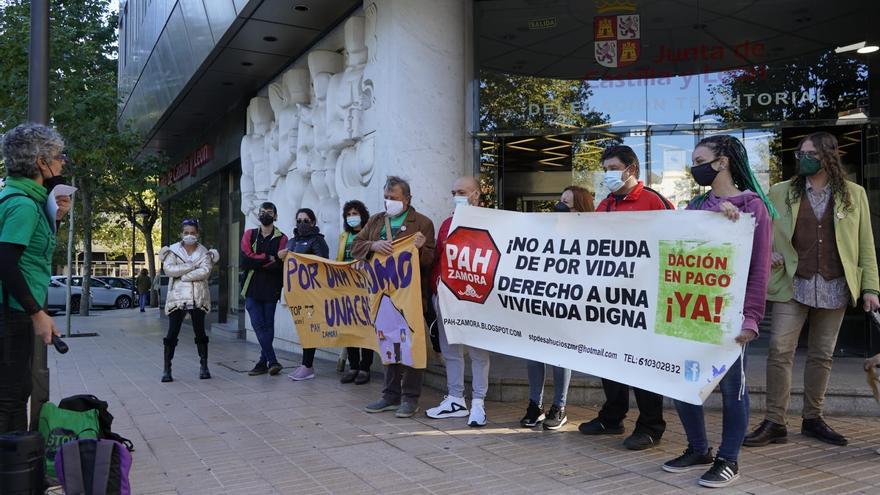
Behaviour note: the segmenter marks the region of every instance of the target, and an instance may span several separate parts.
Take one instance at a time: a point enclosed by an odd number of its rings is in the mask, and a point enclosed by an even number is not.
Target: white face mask
[[[467,205],[469,204],[469,200],[468,196],[455,196],[454,195],[453,200],[455,206],[463,205]]]
[[[605,172],[602,182],[604,186],[612,192],[612,193],[620,189],[624,186],[625,182],[622,177],[624,171],[615,171],[611,170]]]
[[[358,215],[354,216],[350,216],[346,218],[346,222],[348,226],[352,228],[356,228],[360,226],[361,222],[361,217]]]
[[[404,209],[404,203],[401,201],[385,199],[385,208],[387,216],[394,217],[400,215]]]
[[[183,243],[186,245],[193,245],[197,243],[198,239],[196,235],[184,235],[182,238]]]

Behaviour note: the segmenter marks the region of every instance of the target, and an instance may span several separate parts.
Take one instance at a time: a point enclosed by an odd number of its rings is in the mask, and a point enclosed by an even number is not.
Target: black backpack
[[[135,450],[133,444],[130,440],[112,432],[113,415],[108,410],[108,403],[97,398],[96,396],[88,394],[70,396],[63,399],[59,404],[59,408],[74,411],[84,412],[93,409],[97,410],[98,414],[99,430],[99,438],[116,441],[124,445],[130,453]]]

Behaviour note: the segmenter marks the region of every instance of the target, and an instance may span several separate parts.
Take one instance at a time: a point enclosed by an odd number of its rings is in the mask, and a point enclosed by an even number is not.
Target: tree
[[[84,280],[81,313],[88,314],[89,278],[92,272],[91,249],[96,209],[96,199],[103,196],[118,164],[129,161],[140,143],[131,132],[117,130],[117,87],[116,14],[110,10],[110,0],[55,0],[50,3],[50,65],[49,102],[50,122],[65,138],[70,159],[65,171],[76,179],[78,211],[84,249]],[[7,0],[0,11],[0,130],[6,130],[25,120],[27,113],[27,87],[30,2],[23,0]]]

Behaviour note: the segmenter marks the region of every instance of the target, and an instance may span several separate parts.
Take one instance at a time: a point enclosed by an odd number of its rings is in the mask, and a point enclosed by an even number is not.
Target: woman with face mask
[[[315,214],[310,208],[300,208],[296,214],[296,226],[293,237],[288,241],[286,249],[279,252],[279,258],[283,259],[289,252],[301,254],[309,254],[329,258],[329,248],[317,225],[317,219]],[[294,381],[301,381],[315,378],[313,365],[316,349],[304,347],[302,365],[287,376]]]
[[[738,456],[748,424],[749,403],[745,380],[745,355],[747,343],[758,337],[758,323],[764,318],[765,300],[770,270],[770,250],[772,239],[772,217],[776,216],[775,208],[765,195],[751,170],[746,150],[741,141],[730,135],[715,135],[701,140],[693,152],[692,176],[699,186],[711,187],[710,191],[696,198],[688,205],[687,209],[719,212],[732,221],[737,221],[742,213],[749,213],[754,217],[756,224],[746,289],[741,330],[735,341],[741,345],[741,356],[730,368],[719,384],[723,403],[722,439],[717,454],[713,458],[707,437],[702,406],[675,401],[675,405],[688,439],[688,446],[682,455],[665,463],[662,467],[667,472],[681,472],[697,469],[709,469],[698,479],[700,485],[712,488],[725,487],[739,478]]]
[[[198,242],[199,224],[197,219],[185,219],[182,224],[181,241],[162,248],[159,253],[163,271],[169,278],[168,290],[166,300],[165,311],[169,318],[169,329],[164,341],[164,370],[161,382],[173,382],[171,366],[183,321],[187,313],[190,315],[195,335],[195,342],[200,360],[200,379],[212,378],[208,369],[208,337],[205,331],[205,318],[211,307],[210,293],[208,281],[213,267],[219,260],[219,253],[214,249],[208,249]]]
[[[530,428],[542,424],[544,429],[551,430],[556,430],[562,427],[567,421],[567,416],[565,412],[566,399],[571,377],[571,370],[551,365],[554,385],[554,397],[550,408],[545,414],[543,408],[543,398],[546,364],[541,362],[527,360],[527,371],[529,386],[529,402],[525,416],[521,420],[521,426]],[[554,212],[594,212],[593,195],[587,190],[578,186],[568,186],[563,191],[559,201],[554,206]]]
[[[351,247],[354,239],[369,219],[369,213],[365,205],[361,201],[353,200],[346,203],[342,208],[343,231],[340,236],[336,260],[346,262],[353,261],[354,257],[351,253]],[[345,372],[339,381],[344,384],[352,382],[358,385],[369,383],[371,377],[370,372],[374,356],[373,350],[366,348],[348,347],[346,351],[350,367],[349,371]]]

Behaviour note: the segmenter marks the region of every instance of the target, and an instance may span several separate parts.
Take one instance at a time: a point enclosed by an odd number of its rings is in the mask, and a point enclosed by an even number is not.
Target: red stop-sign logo
[[[496,271],[501,254],[487,230],[464,227],[459,227],[448,236],[442,256],[442,268],[441,279],[444,284],[458,299],[483,304],[486,300],[494,287],[494,282]]]

